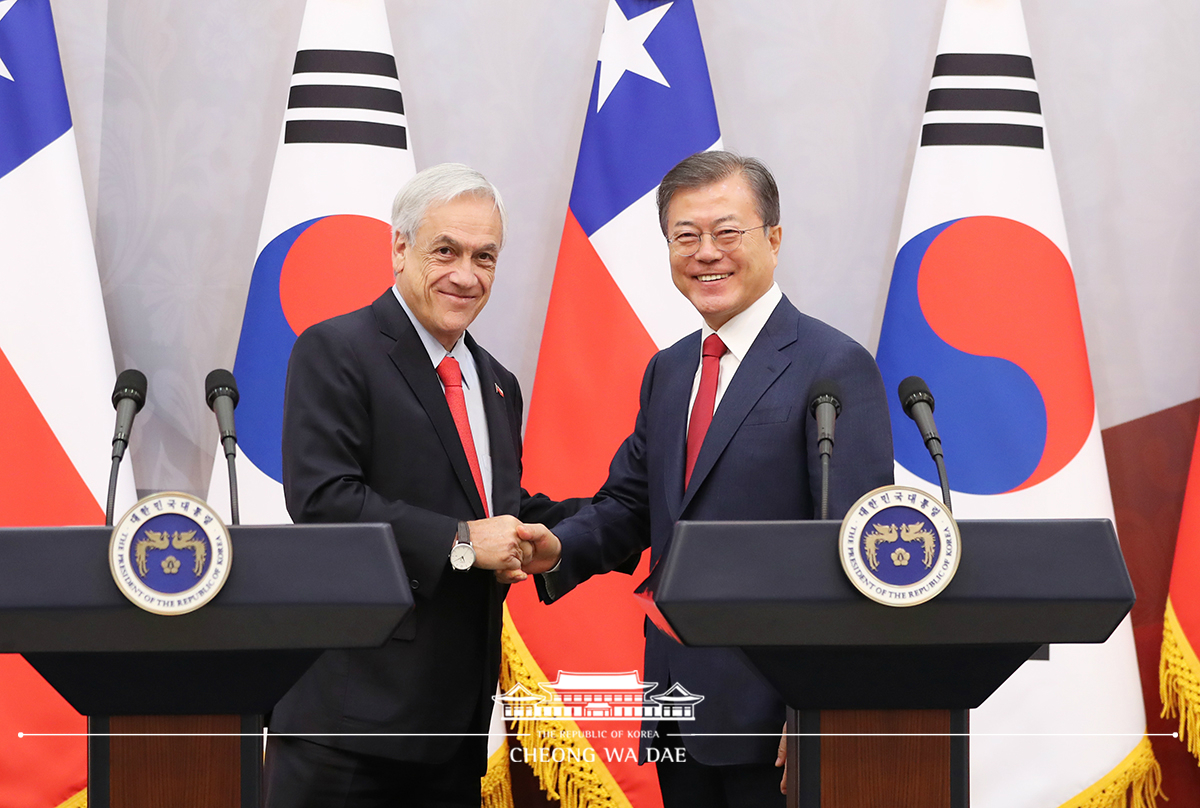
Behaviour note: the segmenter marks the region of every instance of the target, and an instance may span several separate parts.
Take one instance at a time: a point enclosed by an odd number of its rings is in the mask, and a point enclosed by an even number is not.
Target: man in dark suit
[[[776,181],[759,161],[723,152],[705,152],[685,159],[664,177],[658,196],[660,223],[670,245],[673,282],[703,316],[704,328],[652,357],[644,376],[634,432],[617,451],[599,499],[553,530],[530,530],[522,535],[538,538],[537,551],[522,569],[537,573],[541,599],[551,602],[591,576],[608,571],[649,545],[652,565],[662,555],[677,520],[789,520],[814,518],[819,500],[820,467],[815,424],[808,407],[814,383],[831,381],[840,388],[842,406],[831,473],[829,515],[839,519],[861,494],[893,481],[891,431],[884,389],[874,360],[862,346],[831,327],[799,312],[781,293],[773,278],[782,235]],[[642,730],[657,730],[658,740],[643,741],[642,761],[649,745],[686,748],[685,763],[659,763],[658,771],[666,808],[783,805],[776,755],[785,708],[779,696],[732,650],[683,647],[647,622],[644,678],[665,688],[675,683],[704,698],[681,739],[676,724],[645,719]]]
[[[488,299],[506,226],[500,195],[486,179],[466,166],[446,164],[418,173],[397,196],[393,209],[393,257],[395,285],[368,307],[309,327],[296,341],[288,367],[283,432],[283,479],[288,509],[296,522],[391,522],[416,605],[383,649],[326,652],[275,707],[271,731],[309,737],[269,737],[266,761],[267,808],[322,806],[479,806],[481,777],[486,769],[486,738],[499,671],[502,603],[507,587],[496,579],[496,570],[506,570],[506,580],[519,580],[523,549],[516,532],[521,520],[554,522],[579,506],[530,495],[520,488],[522,401],[517,380],[465,332]]]

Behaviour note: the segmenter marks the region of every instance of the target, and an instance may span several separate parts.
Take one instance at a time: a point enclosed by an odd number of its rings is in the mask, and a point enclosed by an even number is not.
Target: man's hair
[[[657,202],[661,229],[666,236],[668,208],[675,194],[681,190],[692,190],[708,186],[739,173],[745,178],[756,200],[756,207],[764,225],[773,226],[780,224],[780,208],[778,187],[769,169],[759,160],[726,151],[706,151],[694,154],[684,159],[668,172],[661,182],[657,194]]]
[[[392,220],[393,240],[397,234],[402,234],[408,242],[412,243],[427,212],[433,206],[447,203],[464,195],[472,195],[484,199],[490,199],[501,220],[501,246],[507,236],[507,214],[499,191],[479,172],[465,165],[457,163],[443,163],[423,170],[410,179],[395,197],[392,208]]]

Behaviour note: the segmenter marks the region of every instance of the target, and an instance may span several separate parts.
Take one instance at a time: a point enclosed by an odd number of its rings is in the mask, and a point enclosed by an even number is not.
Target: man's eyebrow
[[[673,223],[671,227],[676,227],[687,226],[699,229],[699,225],[690,220],[680,220]],[[716,218],[713,222],[714,225],[720,224],[737,218],[737,214],[729,214]]]
[[[463,252],[465,248],[463,244],[453,237],[447,234],[439,234],[430,241],[429,246],[430,249],[435,249],[442,246],[448,246],[459,252]],[[494,242],[490,242],[477,248],[473,254],[477,254],[481,252],[489,252],[494,254],[499,252],[499,245]]]
[[[435,247],[444,245],[453,247],[457,249],[461,249],[462,245],[454,238],[446,234],[440,234],[430,241],[430,247]]]

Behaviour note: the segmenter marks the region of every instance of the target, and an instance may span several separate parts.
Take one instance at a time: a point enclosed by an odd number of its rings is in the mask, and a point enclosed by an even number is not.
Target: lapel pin
[[[498,383],[494,383],[496,393],[503,397],[505,396],[504,392]]]

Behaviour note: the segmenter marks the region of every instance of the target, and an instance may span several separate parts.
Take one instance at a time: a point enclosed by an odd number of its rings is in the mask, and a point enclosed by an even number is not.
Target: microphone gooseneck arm
[[[213,410],[216,417],[223,451],[226,457],[230,491],[230,508],[231,524],[238,525],[240,521],[236,468],[236,434],[234,412],[239,399],[236,381],[232,373],[224,369],[215,369],[208,374],[205,384],[207,405]]]
[[[841,411],[840,392],[835,382],[827,379],[816,382],[810,392],[809,410],[815,419],[817,426],[818,444],[821,466],[821,486],[819,515],[822,520],[828,519],[830,463],[834,444],[834,428],[836,420]]]
[[[106,518],[105,525],[111,527],[114,523],[114,515],[117,483],[119,475],[119,469],[121,461],[121,457],[113,457],[111,463],[106,502]]]
[[[116,412],[116,420],[112,445],[111,464],[106,503],[106,525],[112,526],[114,518],[116,491],[120,464],[129,442],[135,416],[142,408],[146,400],[147,380],[143,373],[135,369],[126,369],[118,375],[111,399]]]

